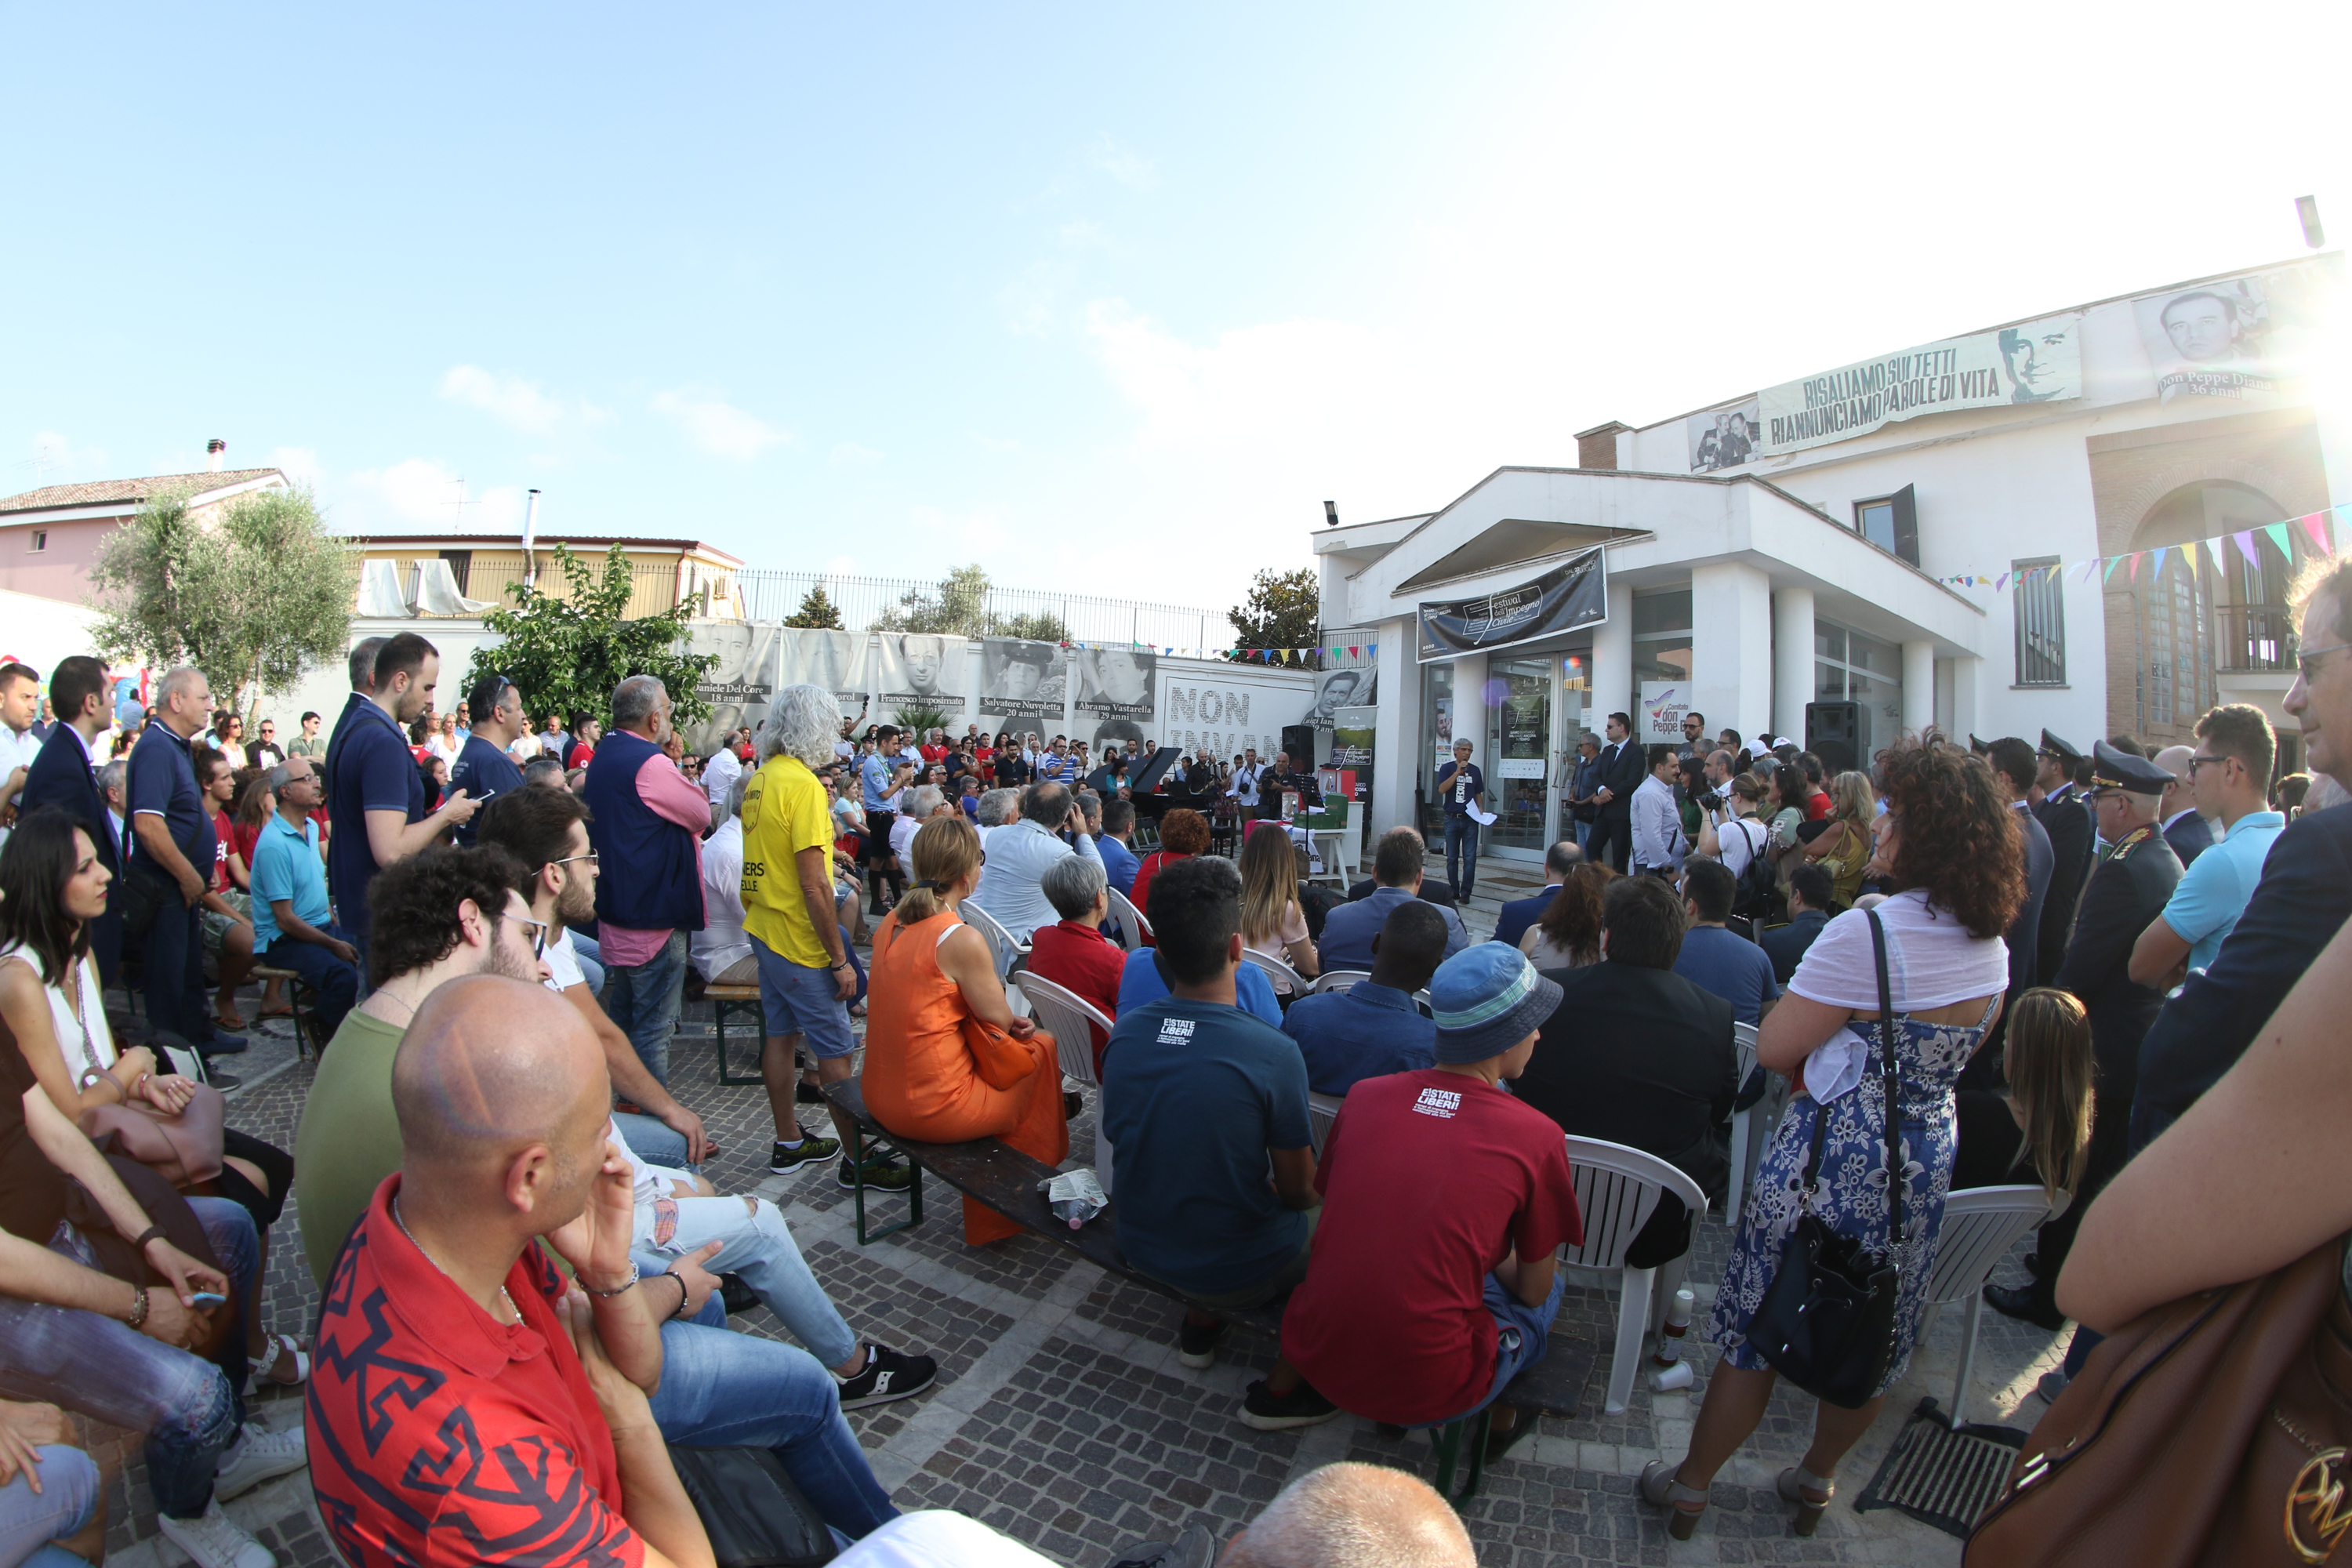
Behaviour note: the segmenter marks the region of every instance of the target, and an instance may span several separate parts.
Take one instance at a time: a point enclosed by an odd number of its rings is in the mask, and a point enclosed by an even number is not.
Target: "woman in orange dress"
[[[1055,1041],[1031,1020],[1013,1015],[986,939],[961,920],[956,907],[978,886],[984,859],[976,830],[958,816],[928,821],[913,838],[909,855],[917,881],[874,932],[869,976],[869,1017],[861,1089],[874,1121],[892,1133],[924,1142],[954,1142],[992,1136],[1050,1165],[1066,1158],[1069,1143]],[[991,1087],[965,1037],[973,1018],[1003,1032],[996,1048],[1006,1057],[1028,1057],[1030,1068],[1008,1088]],[[967,1196],[964,1201],[965,1241],[978,1246],[1019,1234],[1021,1226]]]

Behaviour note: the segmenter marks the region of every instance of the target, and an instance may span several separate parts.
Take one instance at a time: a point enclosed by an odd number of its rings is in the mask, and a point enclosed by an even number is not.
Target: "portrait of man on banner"
[[[845,716],[855,717],[867,707],[872,688],[866,657],[870,638],[866,632],[790,627],[782,629],[782,666],[779,685],[814,684],[833,693]]]
[[[960,717],[964,710],[963,677],[967,646],[961,637],[917,633],[883,633],[878,637],[879,699],[886,709],[921,707],[937,709],[948,718]]]
[[[1054,644],[1027,639],[989,638],[982,641],[983,679],[982,713],[1000,718],[1059,719],[1063,713],[1067,675],[1065,651]]]
[[[1315,701],[1303,722],[1320,730],[1333,728],[1339,710],[1371,705],[1375,701],[1376,670],[1370,668],[1329,669],[1318,678]]]
[[[1741,406],[1696,415],[1687,421],[1687,434],[1690,443],[1690,469],[1692,473],[1712,472],[1741,466],[1754,459],[1759,413],[1757,403],[1751,402]]]
[[[2340,305],[2342,268],[2330,258],[2135,300],[2134,312],[2163,404],[2185,397],[2238,400],[2275,391],[2281,382],[2305,374],[2333,309]]]
[[[1120,647],[1077,649],[1079,683],[1076,711],[1091,717],[1144,720],[1154,716],[1153,686],[1157,658],[1150,651]]]
[[[714,656],[718,661],[698,682],[698,693],[709,706],[708,719],[684,739],[691,749],[704,752],[715,748],[719,739],[743,724],[756,724],[765,714],[777,686],[781,662],[781,626],[774,623],[715,619],[689,622],[687,637],[689,652]]]

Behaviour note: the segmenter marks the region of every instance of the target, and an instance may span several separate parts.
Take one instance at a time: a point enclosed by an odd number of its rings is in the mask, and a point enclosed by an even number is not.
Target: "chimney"
[[[225,466],[226,441],[216,437],[207,440],[207,472],[222,472]]]
[[[1615,420],[1576,434],[1578,447],[1578,468],[1587,469],[1614,470],[1619,468],[1617,437],[1620,433],[1628,433],[1632,428]]]
[[[526,516],[523,522],[521,542],[524,557],[525,588],[535,588],[536,569],[535,555],[536,521],[541,491],[535,487],[528,491]]]

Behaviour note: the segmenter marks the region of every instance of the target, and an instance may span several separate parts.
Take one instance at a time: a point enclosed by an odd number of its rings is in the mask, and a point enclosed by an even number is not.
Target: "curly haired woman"
[[[1920,1327],[1957,1144],[1953,1085],[1996,1016],[2009,979],[2002,934],[2026,896],[2022,838],[1986,763],[1946,744],[1901,747],[1882,757],[1880,781],[1886,804],[1870,873],[1887,879],[1893,893],[1875,910],[1843,912],[1823,928],[1759,1033],[1759,1059],[1769,1069],[1796,1078],[1796,1090],[1760,1165],[1706,1335],[1722,1349],[1683,1462],[1654,1461],[1640,1477],[1643,1498],[1668,1510],[1671,1534],[1687,1540],[1706,1506],[1711,1479],[1759,1424],[1779,1375],[1747,1336],[1805,1208],[1867,1250],[1887,1250],[1901,1271],[1893,1358],[1884,1382],[1858,1410],[1820,1403],[1811,1446],[1801,1464],[1780,1474],[1779,1493],[1798,1505],[1797,1533],[1811,1535],[1833,1492],[1836,1466],[1875,1419],[1886,1388],[1902,1375]],[[1889,1237],[1886,1100],[1876,1077],[1879,995],[1870,917],[1883,921],[1895,1029],[1903,1188],[1901,1233]],[[1823,1129],[1819,1169],[1805,1180],[1818,1122]]]

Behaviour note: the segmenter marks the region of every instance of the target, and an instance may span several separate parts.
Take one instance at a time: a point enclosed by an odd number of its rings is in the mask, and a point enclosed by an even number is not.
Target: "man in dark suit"
[[[109,889],[107,912],[91,926],[91,945],[104,984],[114,984],[123,942],[119,902],[122,847],[112,833],[106,801],[95,779],[94,741],[110,725],[104,668],[95,658],[74,655],[59,661],[50,682],[50,706],[58,718],[28,771],[20,799],[20,812],[26,813],[45,806],[62,810],[88,830],[99,856],[113,878]]]
[[[2053,1330],[2064,1321],[2054,1302],[2054,1285],[2084,1212],[2126,1159],[2130,1105],[2137,1079],[2140,1047],[2164,1000],[2159,991],[2132,982],[2128,969],[2133,946],[2148,923],[2160,916],[2182,874],[2179,861],[2156,827],[2156,813],[2168,775],[2152,763],[2100,741],[2095,743],[2092,798],[2107,849],[2084,892],[2056,985],[2079,998],[2088,1014],[2096,1061],[2096,1104],[2120,1112],[2095,1117],[2087,1169],[2068,1214],[2042,1226],[2030,1284],[2013,1289],[1987,1285],[1985,1299],[2001,1311]]]
[[[1757,938],[1757,943],[1772,962],[1777,982],[1785,988],[1793,976],[1807,951],[1835,912],[1833,879],[1818,864],[1801,864],[1790,876],[1788,906],[1791,919],[1784,925],[1765,930]]]
[[[1546,855],[1546,886],[1535,895],[1502,903],[1492,940],[1517,947],[1526,931],[1541,918],[1568,873],[1585,858],[1573,840],[1560,840],[1550,847]]]
[[[1999,1089],[2008,1016],[2021,995],[2036,984],[2040,974],[2042,925],[2055,869],[2055,853],[2049,835],[2028,805],[2039,767],[2033,749],[2021,738],[2006,737],[1991,744],[1989,756],[1996,784],[2014,812],[2026,851],[2027,900],[2003,935],[2009,960],[2009,984],[2001,1016],[1963,1074],[1958,1088],[1990,1090]]]
[[[2173,745],[2157,752],[2151,759],[2175,781],[2163,796],[2158,814],[2161,833],[2186,868],[2216,841],[2214,826],[2200,813],[2197,805],[2197,784],[2192,773],[2196,748],[2189,745]]]
[[[1566,1133],[1621,1142],[1664,1159],[1688,1174],[1713,1201],[1721,1198],[1729,1182],[1729,1120],[1739,1088],[1731,1004],[1671,972],[1685,931],[1683,906],[1669,885],[1657,878],[1628,878],[1612,881],[1604,899],[1602,926],[1606,948],[1602,963],[1544,974],[1563,988],[1562,1003],[1541,1030],[1533,1060],[1515,1087],[1520,1098],[1558,1122]],[[1692,1216],[1671,1196],[1664,1198],[1627,1256],[1629,1266],[1655,1267],[1685,1253],[1689,1244]]]
[[[1606,725],[1608,742],[1601,753],[1594,823],[1585,848],[1586,858],[1595,861],[1605,859],[1620,873],[1625,870],[1632,846],[1631,797],[1649,774],[1644,748],[1632,739],[1630,716],[1622,712],[1610,713]]]
[[[2053,850],[2053,870],[2037,931],[2036,984],[2053,985],[2066,952],[2077,905],[2091,869],[2095,833],[2090,813],[2082,801],[2074,779],[2084,760],[2077,749],[2045,729],[2042,731],[2031,810],[2044,830]]]

